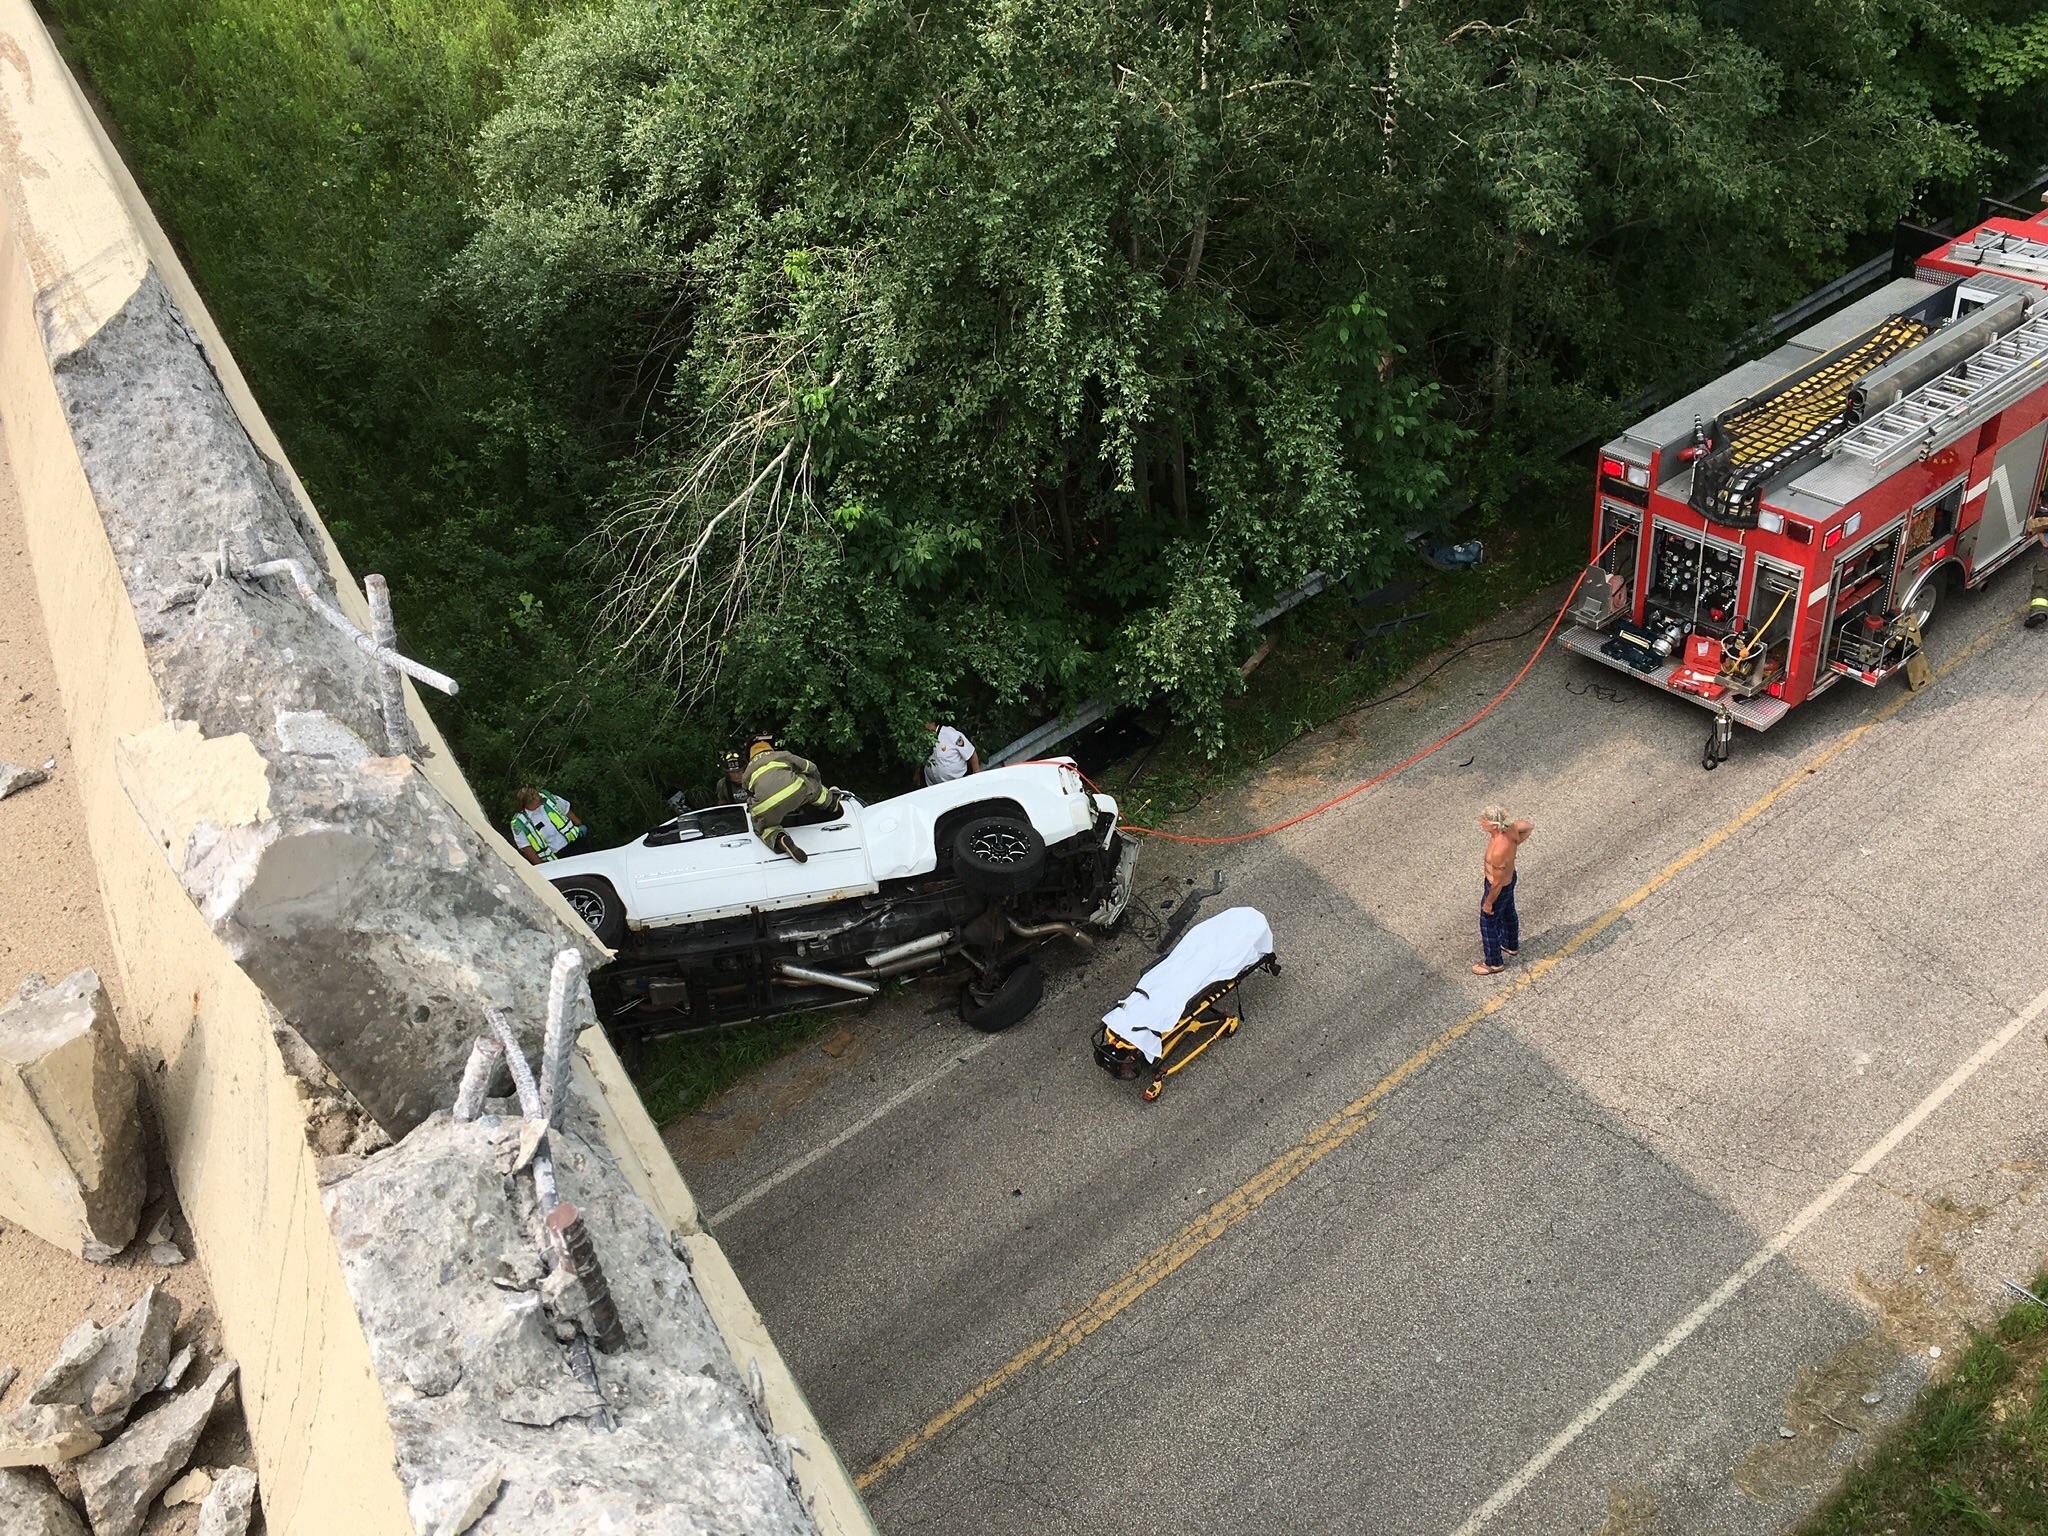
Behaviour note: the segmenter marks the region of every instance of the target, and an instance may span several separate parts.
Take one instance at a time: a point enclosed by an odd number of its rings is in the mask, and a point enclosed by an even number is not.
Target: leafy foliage
[[[440,716],[487,799],[545,778],[609,832],[633,828],[742,721],[888,772],[933,715],[959,714],[982,739],[1089,693],[1165,694],[1213,749],[1251,642],[1246,617],[1317,566],[1383,576],[1404,533],[1469,500],[1482,518],[1519,518],[1512,489],[1560,443],[1618,422],[1617,402],[1709,367],[1729,340],[1864,249],[1901,212],[1930,220],[2048,159],[2048,79],[2039,20],[2026,0],[1383,0],[1276,11],[1250,0],[957,0],[925,10],[846,0],[48,0],[350,559],[393,575],[406,641],[466,685]]]

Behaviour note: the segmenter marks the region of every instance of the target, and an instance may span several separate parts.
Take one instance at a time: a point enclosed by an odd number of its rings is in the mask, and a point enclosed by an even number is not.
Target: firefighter
[[[756,832],[766,845],[802,865],[809,857],[790,835],[786,828],[833,819],[843,811],[837,793],[825,785],[817,765],[792,752],[776,747],[771,737],[761,733],[750,739],[744,758],[737,752],[726,755],[728,779],[743,790]]]
[[[537,864],[559,858],[585,835],[585,826],[569,802],[556,795],[525,785],[517,793],[518,810],[511,819],[513,839],[528,863]]]

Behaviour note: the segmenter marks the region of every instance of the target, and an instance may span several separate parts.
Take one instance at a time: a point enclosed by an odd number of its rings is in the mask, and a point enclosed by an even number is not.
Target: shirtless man
[[[1515,899],[1517,850],[1533,831],[1532,822],[1512,818],[1502,806],[1490,806],[1483,812],[1479,825],[1489,836],[1484,858],[1485,877],[1480,912],[1480,928],[1484,960],[1471,968],[1475,975],[1493,975],[1505,969],[1505,960],[1519,952],[1519,930]]]

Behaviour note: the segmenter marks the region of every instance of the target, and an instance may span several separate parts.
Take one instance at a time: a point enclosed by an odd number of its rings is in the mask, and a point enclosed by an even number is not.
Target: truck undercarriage
[[[593,979],[598,1006],[612,1037],[630,1049],[670,1036],[705,1033],[795,1011],[846,1005],[876,995],[890,979],[948,969],[962,974],[961,1017],[981,1029],[1002,1029],[1035,1007],[1042,983],[1032,954],[1054,938],[1088,948],[1121,917],[1137,846],[1127,833],[1087,833],[1046,849],[1043,871],[1027,889],[1013,892],[978,872],[947,867],[839,902],[634,930],[627,935],[614,962]]]

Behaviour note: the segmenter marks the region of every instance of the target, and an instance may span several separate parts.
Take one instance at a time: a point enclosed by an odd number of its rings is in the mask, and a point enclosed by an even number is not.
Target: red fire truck
[[[1975,587],[2042,540],[2025,529],[2043,498],[2044,444],[2048,444],[2048,212],[2029,220],[1997,218],[1921,257],[1913,277],[1899,279],[1643,421],[1606,445],[1600,456],[1591,565],[1560,642],[1571,650],[1690,699],[1715,713],[1702,766],[1725,760],[1735,723],[1764,731],[1798,704],[1847,679],[1873,687],[1899,671],[1921,672],[1920,640],[1950,582]]]

